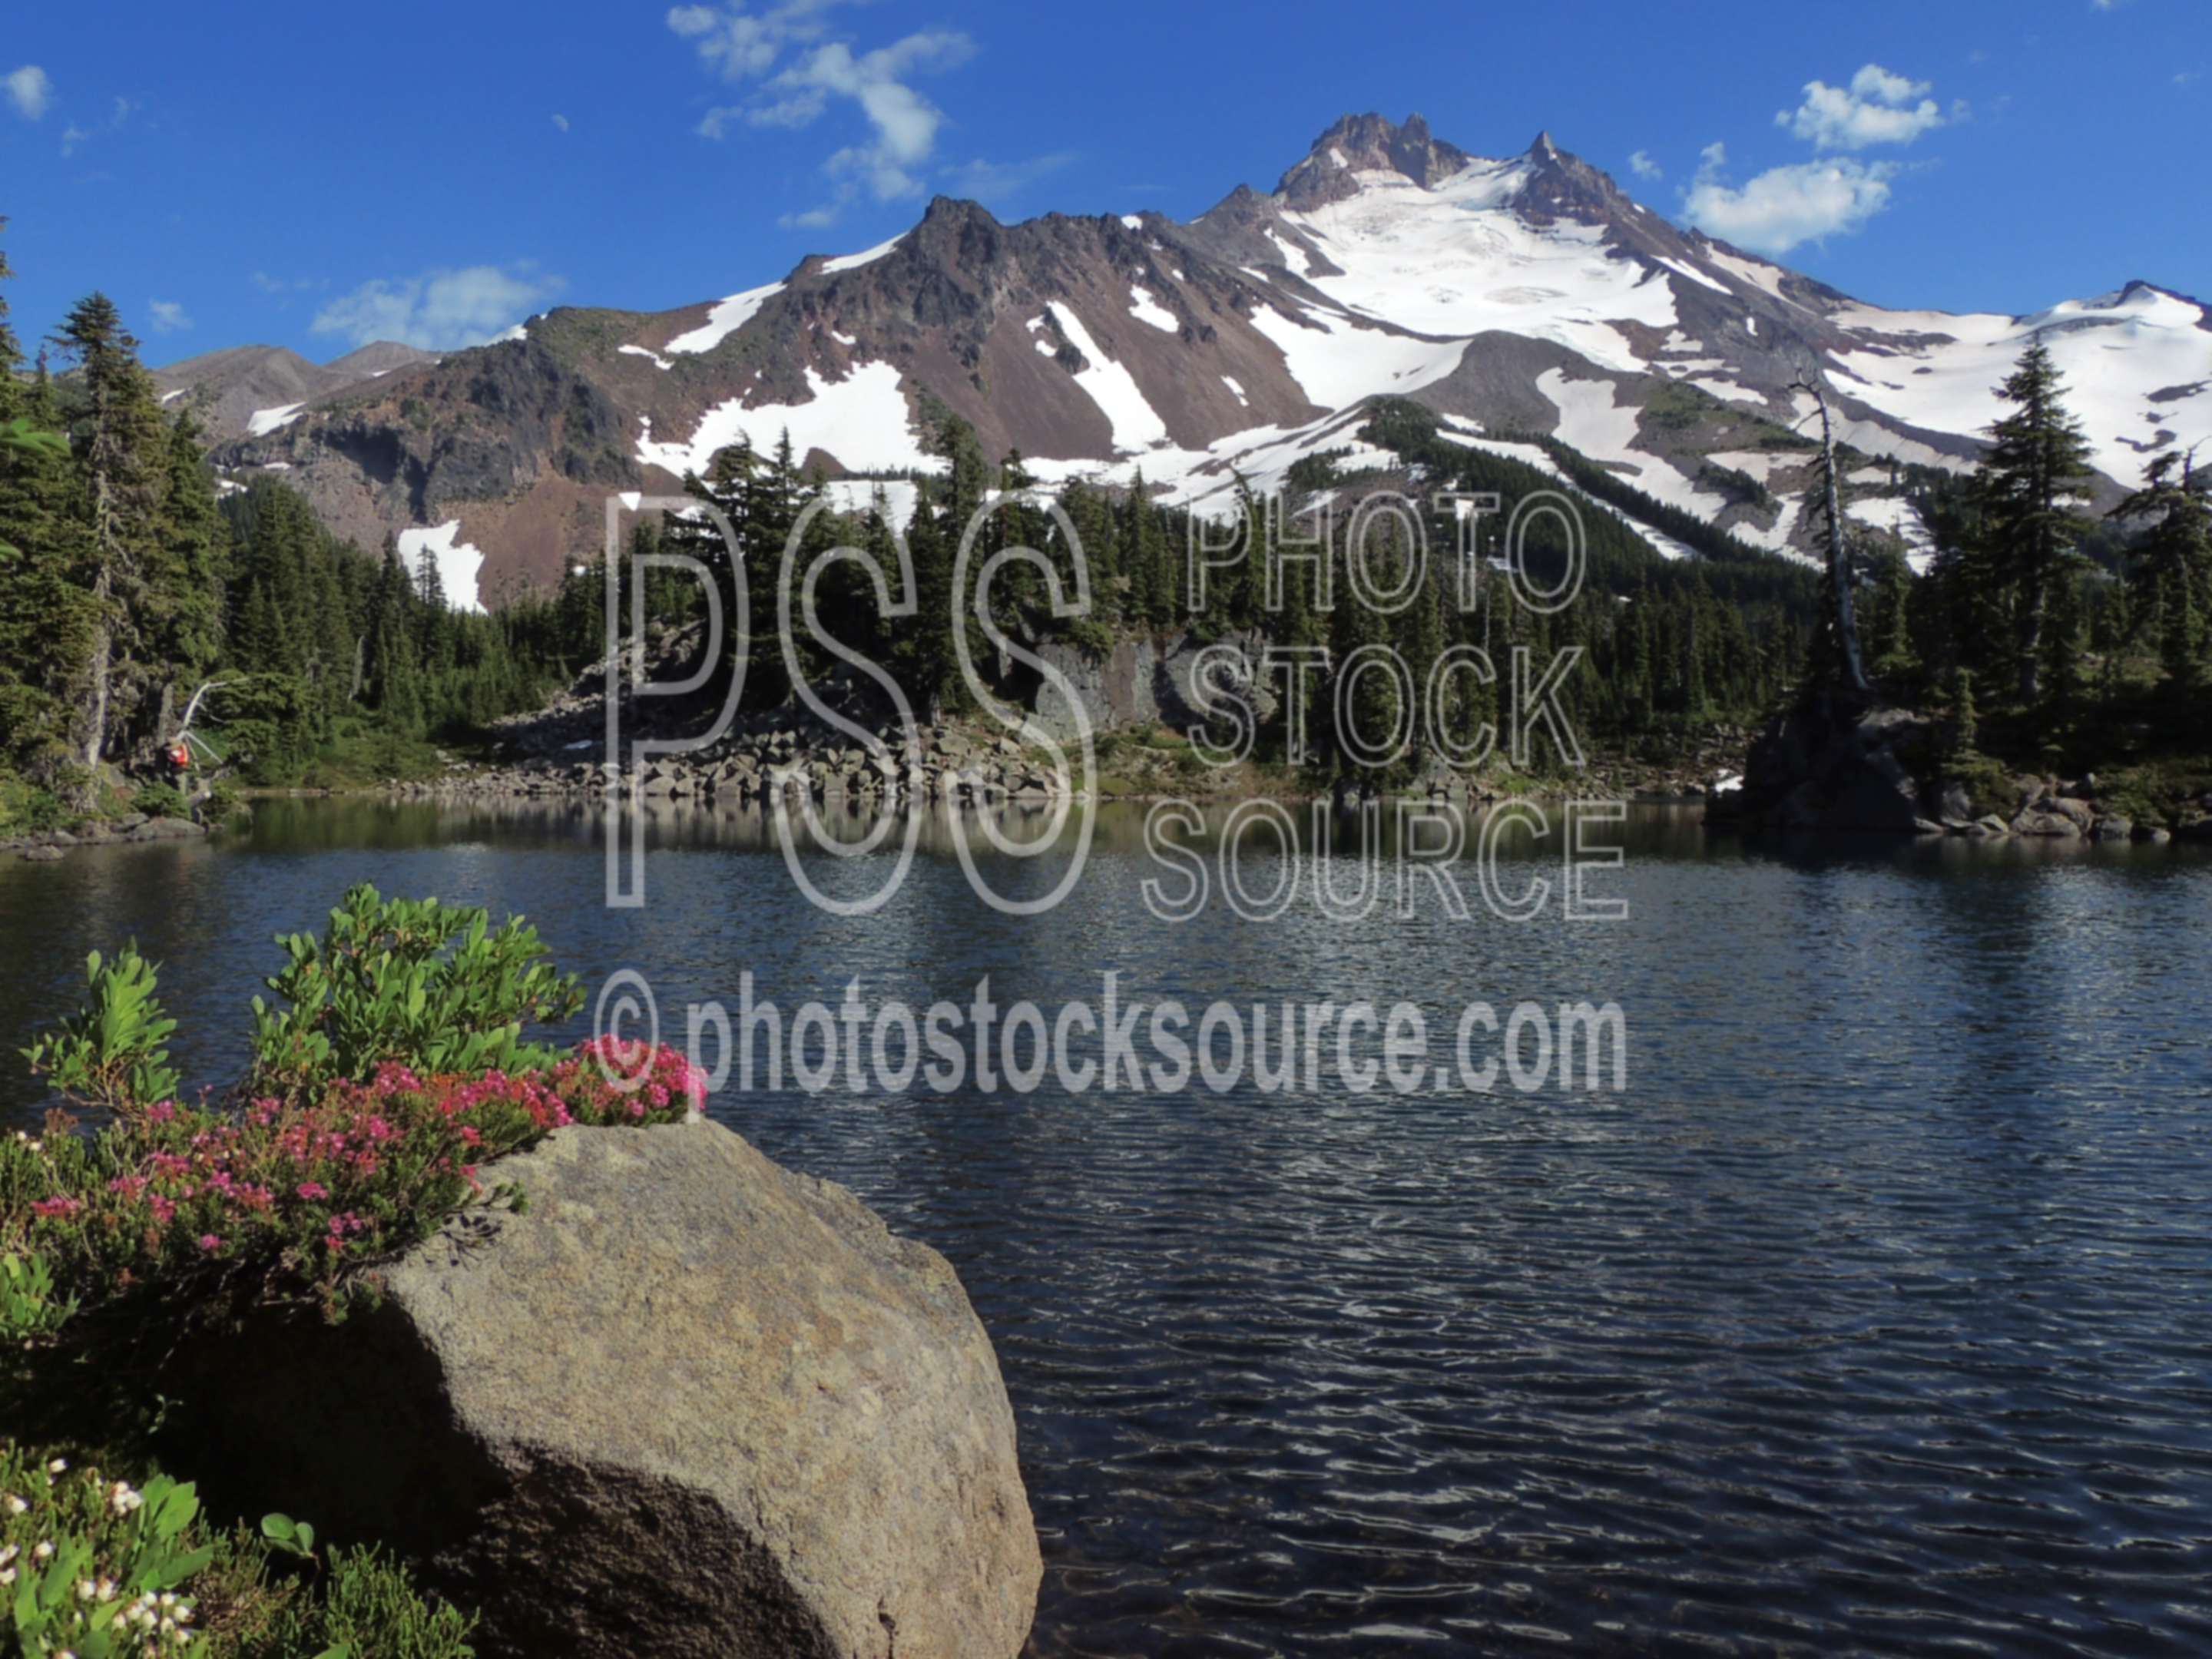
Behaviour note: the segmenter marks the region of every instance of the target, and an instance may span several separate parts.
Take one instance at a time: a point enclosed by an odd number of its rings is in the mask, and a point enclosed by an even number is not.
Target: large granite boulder
[[[700,1121],[648,1129],[571,1127],[486,1173],[527,1194],[525,1210],[464,1217],[389,1267],[382,1305],[333,1326],[315,1315],[260,1320],[181,1358],[186,1398],[173,1423],[214,1501],[307,1517],[331,1539],[382,1539],[418,1559],[430,1583],[484,1614],[482,1654],[611,1659],[1012,1659],[1024,1644],[1041,1575],[1040,1554],[1017,1463],[1014,1421],[992,1348],[951,1266],[933,1250],[897,1237],[846,1189],[785,1171],[722,1127]]]

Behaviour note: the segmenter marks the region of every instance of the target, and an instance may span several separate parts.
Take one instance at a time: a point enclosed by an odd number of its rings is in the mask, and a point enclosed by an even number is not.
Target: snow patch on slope
[[[1686,476],[1661,458],[1632,447],[1638,429],[1640,410],[1616,402],[1617,384],[1604,380],[1571,380],[1563,370],[1554,368],[1538,377],[1537,386],[1560,410],[1557,438],[1595,461],[1618,464],[1627,470],[1626,483],[1662,501],[1710,520],[1726,507],[1725,497],[1698,492]]]
[[[834,274],[860,268],[881,258],[891,252],[903,239],[905,232],[888,240],[860,252],[826,259],[819,269],[823,274]]]
[[[1342,274],[1302,273],[1313,287],[1347,307],[1419,332],[1463,339],[1494,329],[1559,343],[1602,367],[1627,374],[1644,368],[1613,321],[1632,321],[1666,329],[1677,322],[1674,293],[1639,263],[1610,256],[1601,228],[1566,221],[1535,228],[1505,205],[1527,178],[1525,161],[1477,161],[1431,191],[1397,173],[1361,173],[1356,195],[1284,218],[1308,235]]]
[[[911,522],[920,499],[920,485],[911,481],[849,478],[829,481],[823,488],[837,511],[858,516],[872,514],[877,491],[881,490],[884,499],[884,509],[893,526],[902,532]]]
[[[296,419],[306,407],[303,402],[254,410],[249,417],[248,435],[252,437],[264,436],[289,424]]]
[[[1064,337],[1091,364],[1073,378],[1104,413],[1109,423],[1116,452],[1126,453],[1168,441],[1166,425],[1148,404],[1128,370],[1109,359],[1071,309],[1055,301],[1047,306]]]
[[[1139,285],[1133,285],[1131,289],[1132,301],[1131,313],[1136,319],[1164,331],[1180,334],[1181,324],[1172,314],[1157,302],[1149,290]]]
[[[411,571],[427,550],[434,561],[447,602],[453,610],[482,613],[485,609],[480,596],[478,578],[485,556],[472,544],[458,541],[461,522],[457,519],[431,528],[411,528],[399,532],[396,541],[399,556]]]
[[[897,370],[880,361],[856,367],[842,381],[828,381],[811,364],[804,370],[811,398],[805,403],[745,408],[743,395],[708,410],[688,441],[655,441],[649,416],[641,416],[638,460],[680,477],[688,471],[703,475],[714,453],[744,436],[757,450],[770,450],[787,431],[796,456],[801,459],[817,447],[850,470],[942,471],[947,463],[924,450],[913,424]]]
[[[1252,326],[1282,349],[1289,373],[1311,401],[1325,408],[1340,409],[1376,392],[1409,393],[1448,376],[1457,368],[1467,349],[1466,340],[1425,340],[1358,325],[1349,319],[1306,307],[1296,307],[1300,322],[1284,311],[1264,305],[1254,311]]]
[[[783,290],[785,285],[779,282],[732,295],[714,305],[705,325],[668,341],[664,349],[668,353],[696,354],[710,351],[755,316],[767,301]]]
[[[2133,485],[2158,432],[2172,432],[2186,443],[2212,433],[2212,338],[2200,307],[2141,284],[2117,295],[2064,303],[2030,317],[1887,312],[1864,306],[1843,308],[1832,320],[1867,342],[1862,349],[1832,353],[1839,389],[1890,417],[1934,431],[1980,437],[2002,411],[1993,389],[2008,374],[2030,342],[2040,334],[2067,381],[2066,403],[2084,424],[2096,465],[2118,482]],[[2181,393],[2154,403],[2157,392]]]

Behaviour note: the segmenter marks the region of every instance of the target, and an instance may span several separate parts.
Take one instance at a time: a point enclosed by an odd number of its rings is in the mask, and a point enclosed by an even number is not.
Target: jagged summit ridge
[[[1377,112],[1342,116],[1315,141],[1308,155],[1284,174],[1275,194],[1287,204],[1302,211],[1352,193],[1358,188],[1354,175],[1360,173],[1395,172],[1428,189],[1464,170],[1475,158],[1453,145],[1436,139],[1420,113],[1411,113],[1402,124],[1395,124]]]

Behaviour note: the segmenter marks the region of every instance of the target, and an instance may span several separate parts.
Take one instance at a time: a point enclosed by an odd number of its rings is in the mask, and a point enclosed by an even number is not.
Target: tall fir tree
[[[2051,596],[2089,522],[2082,509],[2093,470],[2083,430],[2065,406],[2063,380],[2048,348],[2038,337],[1996,393],[2011,410],[1990,428],[1989,447],[1977,470],[1974,487],[1981,506],[1980,533],[1973,551],[1972,584],[1989,607],[2010,624],[2004,643],[2009,653],[2018,699],[2024,707],[2038,702],[2046,657],[2043,637]]]
[[[88,526],[90,567],[83,580],[94,599],[94,632],[76,742],[82,765],[95,768],[106,754],[114,714],[119,691],[134,702],[149,665],[141,657],[155,583],[160,576],[160,535],[167,483],[167,447],[151,378],[137,359],[137,345],[108,297],[96,292],[71,309],[57,339],[81,369],[85,407],[72,434]]]

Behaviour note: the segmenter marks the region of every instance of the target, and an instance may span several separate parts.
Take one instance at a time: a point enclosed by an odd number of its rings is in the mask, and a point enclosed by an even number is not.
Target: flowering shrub
[[[385,1061],[366,1082],[337,1081],[303,1102],[261,1097],[234,1113],[160,1101],[91,1136],[53,1135],[0,1142],[0,1248],[39,1257],[49,1273],[42,1307],[52,1308],[55,1279],[86,1304],[157,1275],[188,1276],[252,1263],[275,1270],[283,1288],[319,1290],[330,1304],[349,1267],[416,1243],[461,1206],[508,1195],[483,1179],[483,1166],[566,1125],[645,1125],[680,1120],[700,1104],[704,1085],[679,1053],[599,1038],[540,1072],[420,1075],[403,1063]]]
[[[386,901],[366,885],[349,891],[319,942],[303,934],[283,940],[291,963],[269,981],[291,1005],[280,1014],[256,1001],[256,1065],[238,1095],[221,1108],[174,1099],[176,1075],[163,1044],[174,1028],[155,998],[156,971],[133,951],[90,962],[91,1006],[26,1054],[77,1103],[107,1108],[110,1121],[94,1135],[60,1132],[0,1139],[0,1339],[48,1336],[75,1310],[147,1280],[264,1272],[276,1291],[316,1291],[332,1310],[349,1269],[425,1237],[460,1206],[514,1197],[482,1177],[483,1166],[565,1125],[645,1125],[679,1119],[701,1106],[703,1082],[676,1052],[604,1036],[565,1054],[520,1040],[522,1020],[573,1010],[580,1001],[574,980],[545,966],[537,934],[514,919],[492,931],[483,912],[423,901]]]
[[[188,1548],[184,1537],[199,1507],[192,1488],[158,1476],[140,1490],[122,1480],[103,1481],[95,1469],[73,1475],[64,1457],[37,1462],[10,1450],[0,1456],[0,1601],[24,1654],[72,1653],[81,1659],[174,1651],[191,1644],[194,1603],[173,1589],[210,1564],[212,1547]]]

